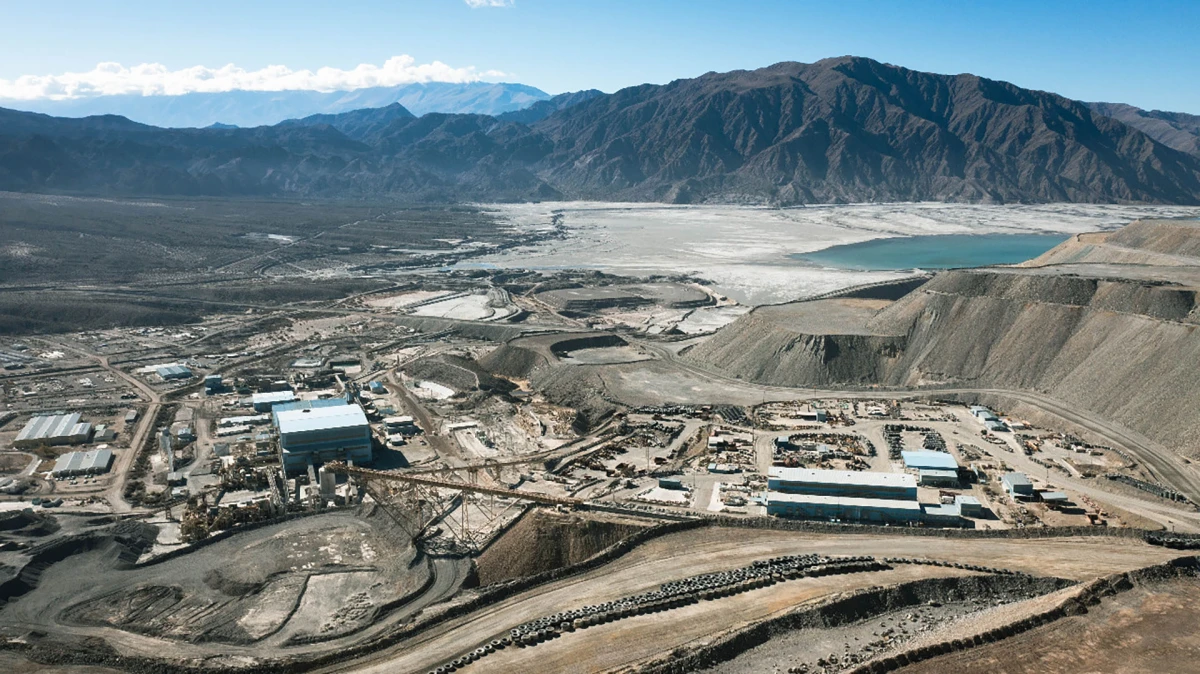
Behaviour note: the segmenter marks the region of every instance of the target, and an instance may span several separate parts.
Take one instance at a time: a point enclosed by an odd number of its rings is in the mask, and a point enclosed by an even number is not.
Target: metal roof
[[[190,369],[181,365],[169,365],[156,368],[156,371],[159,376],[164,379],[177,378],[189,378],[193,376]]]
[[[1043,501],[1069,501],[1069,497],[1066,493],[1059,491],[1047,491],[1041,493],[1040,496]]]
[[[315,408],[284,411],[276,415],[280,433],[284,434],[297,433],[340,428],[367,427],[368,422],[362,408],[357,405],[343,405],[335,407]]]
[[[920,469],[918,473],[920,477],[940,477],[957,479],[958,475],[957,470],[935,469]]]
[[[273,404],[271,413],[275,424],[278,425],[278,417],[280,413],[296,410],[314,409],[345,406],[349,404],[345,398],[339,397],[324,399],[298,400],[288,402]]]
[[[926,516],[939,517],[961,517],[961,509],[959,504],[926,504],[921,507]]]
[[[902,451],[901,455],[906,468],[949,470],[957,470],[958,464],[952,455],[944,452],[930,451]]]
[[[291,391],[280,391],[276,392],[262,392],[252,394],[252,400],[253,404],[272,403],[288,402],[296,399],[295,393]]]
[[[85,433],[90,429],[90,424],[80,424],[81,415],[77,413],[39,416],[31,418],[15,438],[15,442],[66,437],[73,435],[78,426],[84,426],[78,430]]]
[[[1002,480],[1010,485],[1017,486],[1032,486],[1032,483],[1024,473],[1013,472],[1006,474],[1002,477]]]
[[[890,487],[916,488],[916,480],[914,476],[904,473],[867,472],[780,467],[776,466],[769,469],[769,478],[788,482],[823,484],[850,485]]]
[[[970,495],[960,495],[955,496],[955,502],[961,505],[980,505],[981,503],[978,498]]]
[[[785,503],[833,505],[844,507],[859,507],[883,510],[902,511],[917,513],[921,512],[921,506],[918,502],[909,500],[882,499],[787,493],[768,491],[767,496],[768,503]]]

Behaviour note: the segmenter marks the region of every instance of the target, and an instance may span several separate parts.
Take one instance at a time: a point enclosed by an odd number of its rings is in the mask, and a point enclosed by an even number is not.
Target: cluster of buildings
[[[968,496],[949,504],[924,505],[917,501],[917,477],[908,473],[890,473],[779,467],[771,467],[768,474],[767,511],[769,515],[807,519],[850,521],[884,524],[914,524],[922,522],[939,526],[962,526],[967,523],[962,518],[979,512],[979,501]]]
[[[231,418],[229,422],[249,427],[246,420],[253,419],[256,423],[267,414],[278,434],[283,468],[288,472],[301,472],[313,464],[337,460],[352,463],[369,463],[373,457],[371,428],[363,408],[344,397],[309,400],[299,400],[292,390],[253,394],[252,403],[254,410],[264,414],[254,417]]]
[[[1070,502],[1069,496],[1063,492],[1049,489],[1035,490],[1034,485],[1025,473],[1013,472],[1001,476],[1001,483],[1005,492],[1015,500],[1038,500],[1053,506],[1061,506]]]
[[[1009,431],[1009,427],[992,411],[989,408],[981,406],[972,406],[970,409],[972,416],[981,422],[988,431],[999,432]]]

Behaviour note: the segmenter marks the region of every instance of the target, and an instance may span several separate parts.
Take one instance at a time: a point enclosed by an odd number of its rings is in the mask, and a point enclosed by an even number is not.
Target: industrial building
[[[952,504],[930,504],[921,506],[921,519],[928,525],[943,527],[962,527],[968,523],[961,517],[961,509],[958,503]]]
[[[54,467],[51,471],[51,476],[55,478],[61,478],[82,475],[92,475],[105,473],[110,469],[113,461],[113,454],[111,450],[105,449],[99,449],[82,452],[70,452],[61,456],[57,459]]]
[[[768,474],[768,491],[789,494],[804,494],[844,498],[914,500],[917,496],[917,481],[913,475],[902,473],[865,472],[779,467],[771,467]]]
[[[769,491],[767,499],[767,513],[771,515],[812,519],[840,520],[882,523],[917,523],[922,517],[922,506],[914,500],[848,497],[827,495],[788,493]]]
[[[177,365],[167,365],[156,368],[156,372],[160,378],[165,381],[189,379],[193,377],[192,371],[186,366],[175,364]]]
[[[1016,472],[1004,474],[1001,479],[1003,487],[1008,494],[1015,497],[1032,497],[1034,493],[1033,486],[1031,482],[1025,474]]]
[[[411,416],[396,416],[383,419],[383,423],[388,434],[413,435],[419,434],[420,430],[415,423],[415,419]]]
[[[43,446],[78,444],[86,443],[90,440],[92,432],[92,424],[82,421],[79,412],[69,414],[47,415],[33,417],[18,434],[13,443],[14,448],[29,448]]]
[[[1037,494],[1039,499],[1040,500],[1052,506],[1063,506],[1070,502],[1070,498],[1066,493],[1059,491],[1042,491]]]
[[[372,461],[372,441],[369,423],[361,407],[347,404],[287,410],[275,414],[283,463],[285,470],[304,470],[308,464],[334,460],[342,460],[363,463]]]
[[[262,392],[253,394],[251,400],[253,408],[259,412],[271,412],[275,405],[295,401],[297,397],[293,391],[287,390],[286,391]]]
[[[982,506],[980,501],[974,496],[960,494],[955,497],[955,503],[959,508],[961,515],[965,517],[978,517],[982,515]]]

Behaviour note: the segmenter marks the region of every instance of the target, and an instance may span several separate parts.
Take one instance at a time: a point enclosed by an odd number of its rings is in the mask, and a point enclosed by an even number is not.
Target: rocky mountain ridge
[[[318,116],[255,129],[158,129],[115,117],[64,119],[0,110],[0,190],[75,191],[127,194],[256,195],[351,198],[366,193],[415,200],[523,200],[574,199],[791,204],[883,201],[1200,203],[1200,158],[1161,144],[1140,131],[1066,98],[974,76],[922,73],[861,58],[846,57],[809,64],[782,63],[758,70],[708,74],[663,85],[643,85],[604,95],[585,94],[529,124],[485,115],[407,114],[403,106]]]

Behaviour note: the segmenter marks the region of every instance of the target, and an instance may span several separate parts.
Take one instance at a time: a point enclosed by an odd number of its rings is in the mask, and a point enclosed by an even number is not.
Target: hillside
[[[430,113],[415,119],[399,112],[409,106],[343,113],[251,129],[159,129],[116,118],[63,119],[0,110],[0,189],[132,194],[319,196],[391,195],[412,200],[497,200],[576,199],[787,204],[884,201],[1200,203],[1200,158],[1171,148],[1122,123],[1060,96],[972,76],[921,73],[860,58],[844,57],[811,64],[783,63],[759,70],[709,74],[693,79],[559,100],[564,107],[529,125],[485,115]]]
[[[761,307],[725,327],[685,356],[692,362],[749,380],[787,386],[921,386],[933,388],[992,388],[1041,392],[1123,424],[1177,451],[1200,457],[1193,440],[1200,427],[1200,419],[1190,412],[1200,401],[1200,381],[1180,375],[1180,365],[1200,359],[1200,266],[1118,266],[1102,264],[1075,264],[1065,267],[979,269],[944,272],[899,300],[879,309],[847,308],[847,299]],[[1152,225],[1123,230],[1112,236],[1132,250],[1189,234],[1188,245],[1200,245],[1200,227],[1173,228]],[[831,331],[825,316],[842,316]]]
[[[1059,264],[1079,264],[1083,263],[1104,264],[1170,266],[1200,266],[1200,221],[1176,220],[1145,220],[1134,222],[1116,231],[1080,234],[1040,256],[1021,265],[1025,268]]]

